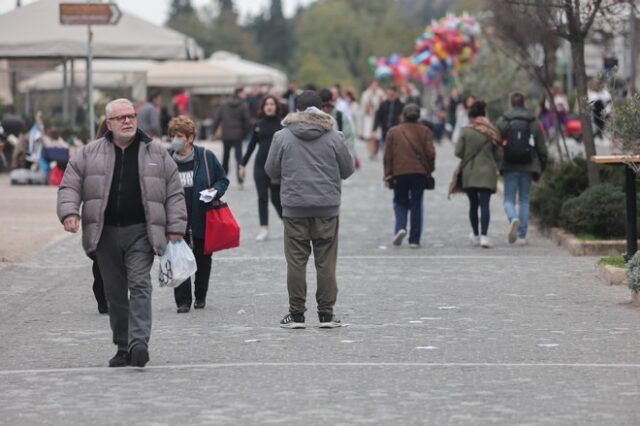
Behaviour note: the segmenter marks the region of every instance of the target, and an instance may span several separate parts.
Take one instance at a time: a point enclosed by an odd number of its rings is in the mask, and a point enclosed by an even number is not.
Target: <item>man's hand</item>
[[[80,227],[80,218],[76,215],[71,215],[64,219],[63,226],[64,224],[64,230],[68,232],[75,233],[77,233]]]
[[[246,175],[245,167],[240,165],[238,173],[240,178],[243,180],[245,179]]]
[[[167,241],[170,242],[178,241],[184,238],[183,237],[181,234],[167,234]]]

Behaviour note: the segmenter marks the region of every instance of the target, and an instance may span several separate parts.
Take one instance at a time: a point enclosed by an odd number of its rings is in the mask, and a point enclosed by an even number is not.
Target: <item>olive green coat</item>
[[[482,188],[489,189],[493,192],[496,192],[498,167],[501,160],[501,149],[495,146],[487,136],[466,126],[462,131],[460,137],[456,143],[455,154],[465,165],[462,171],[462,181],[464,189],[471,188]]]

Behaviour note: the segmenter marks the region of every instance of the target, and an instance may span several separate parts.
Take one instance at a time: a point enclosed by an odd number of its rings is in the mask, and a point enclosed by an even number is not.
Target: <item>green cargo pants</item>
[[[306,275],[306,266],[313,247],[317,279],[316,299],[319,313],[333,313],[333,307],[336,301],[338,291],[336,277],[336,270],[338,247],[338,239],[339,217],[332,218],[283,218],[284,226],[284,247],[287,264],[287,284],[290,305],[289,310],[291,314],[300,314],[305,312],[305,306],[307,290]]]

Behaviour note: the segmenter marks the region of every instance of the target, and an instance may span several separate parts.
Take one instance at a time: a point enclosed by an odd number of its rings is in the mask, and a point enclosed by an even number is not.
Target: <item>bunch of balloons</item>
[[[452,71],[456,71],[471,63],[477,54],[478,48],[477,38],[481,32],[480,24],[471,16],[465,14],[460,17],[448,15],[437,22],[433,22],[416,41],[414,53],[407,58],[395,53],[387,57],[369,57],[369,65],[376,78],[380,81],[388,81],[393,80],[397,83],[401,83],[407,80],[419,81],[426,85],[438,84],[451,75]]]
[[[461,18],[450,14],[437,22],[432,23],[416,41],[415,51],[411,58],[414,64],[425,67],[426,71],[423,82],[427,84],[436,82],[444,76],[454,70],[456,71],[472,62],[478,50],[477,38],[481,32],[480,24],[471,16],[464,14]]]

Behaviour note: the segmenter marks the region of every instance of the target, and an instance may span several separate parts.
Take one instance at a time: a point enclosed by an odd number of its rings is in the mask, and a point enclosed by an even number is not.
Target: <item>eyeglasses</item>
[[[137,116],[138,115],[134,113],[132,114],[124,114],[122,115],[109,118],[107,119],[110,120],[114,120],[120,123],[122,123],[126,121],[127,119],[131,121],[132,121],[136,120]]]

